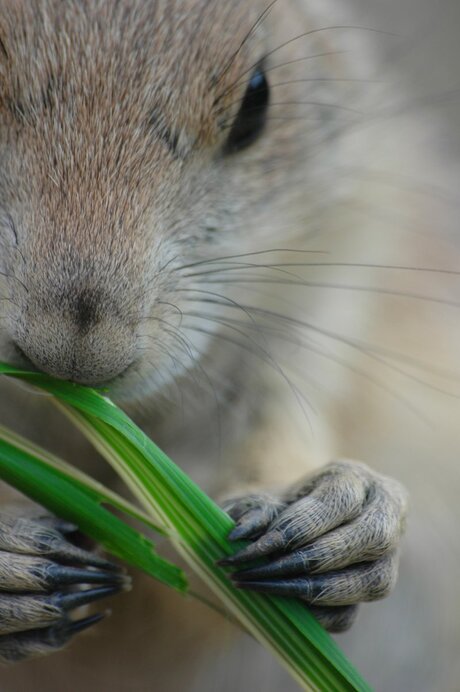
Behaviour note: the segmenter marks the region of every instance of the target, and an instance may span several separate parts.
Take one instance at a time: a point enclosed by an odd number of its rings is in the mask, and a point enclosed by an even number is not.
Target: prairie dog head
[[[338,114],[329,97],[328,75],[339,73],[340,59],[320,32],[301,42],[291,40],[311,29],[298,2],[287,0],[268,7],[266,0],[151,0],[68,2],[57,0],[0,0],[0,225],[3,307],[0,328],[0,356],[21,362],[24,357],[43,371],[79,382],[94,384],[116,381],[124,397],[137,397],[156,390],[169,380],[193,367],[203,354],[218,346],[219,319],[187,326],[187,316],[193,312],[195,300],[206,300],[219,315],[220,287],[200,284],[199,270],[213,270],[212,258],[233,256],[291,244],[304,231],[307,213],[313,215],[322,178],[318,148]]]

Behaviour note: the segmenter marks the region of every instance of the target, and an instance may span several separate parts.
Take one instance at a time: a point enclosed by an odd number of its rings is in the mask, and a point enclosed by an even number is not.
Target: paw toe
[[[74,635],[99,621],[103,615],[94,615],[75,621],[70,618],[71,611],[112,595],[130,587],[130,580],[116,565],[75,545],[62,534],[74,533],[74,527],[51,517],[42,517],[33,520],[1,512],[0,517],[0,662],[8,662],[42,654],[61,648]]]
[[[326,607],[309,606],[310,611],[325,629],[332,633],[340,633],[348,630],[354,623],[356,619],[358,611],[358,605],[352,605],[348,606]]]
[[[59,624],[42,629],[37,629],[9,635],[0,636],[0,663],[7,664],[52,653],[64,647],[74,635],[85,630],[101,621],[106,616],[102,612],[75,621],[67,620]]]
[[[236,526],[229,536],[230,541],[257,537],[267,528],[285,506],[283,502],[277,498],[264,494],[252,495],[228,501],[223,507],[236,523]]]
[[[355,565],[347,569],[331,572],[291,578],[264,578],[259,576],[255,579],[254,574],[255,570],[247,570],[243,572],[237,572],[231,576],[236,586],[242,589],[251,590],[283,596],[300,598],[308,603],[321,606],[343,606],[354,605],[364,601],[372,601],[386,597],[391,591],[395,583],[397,575],[397,557],[393,555],[371,563]]]

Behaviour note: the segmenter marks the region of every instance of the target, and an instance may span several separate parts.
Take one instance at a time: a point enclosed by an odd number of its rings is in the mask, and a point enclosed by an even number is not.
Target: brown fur
[[[416,194],[405,181],[427,159],[417,151],[419,124],[408,116],[374,126],[333,104],[358,110],[376,102],[379,86],[326,81],[366,71],[367,61],[330,54],[351,40],[348,33],[321,32],[288,44],[269,58],[274,106],[263,137],[249,150],[225,159],[220,152],[252,66],[265,54],[311,28],[335,24],[335,18],[316,19],[309,2],[280,1],[248,37],[266,2],[99,0],[81,3],[52,0],[0,0],[0,199],[2,256],[3,288],[7,297],[0,325],[0,356],[21,363],[14,341],[39,368],[86,383],[115,378],[111,392],[195,479],[216,496],[243,487],[284,485],[338,454],[363,459],[405,480],[415,498],[417,526],[409,532],[415,557],[406,563],[410,584],[376,615],[368,614],[350,636],[348,648],[375,681],[385,679],[386,689],[433,689],[416,651],[411,660],[420,677],[397,665],[394,640],[406,642],[423,630],[428,638],[431,621],[422,629],[415,620],[407,635],[393,636],[402,626],[395,613],[426,564],[426,546],[418,550],[427,516],[425,494],[413,488],[417,467],[430,474],[445,429],[454,441],[455,410],[441,373],[416,368],[414,377],[430,380],[425,387],[388,366],[388,349],[449,368],[455,364],[458,340],[449,318],[428,302],[314,285],[319,283],[375,285],[387,291],[429,293],[436,283],[425,273],[384,274],[376,269],[287,267],[264,270],[241,266],[238,278],[288,279],[287,285],[224,283],[236,271],[228,264],[187,266],[203,260],[280,248],[322,251],[322,255],[281,252],[241,259],[247,263],[367,262],[456,268],[456,258],[441,225],[450,221],[430,195]],[[37,692],[79,688],[148,691],[153,684],[168,691],[214,689],[288,689],[288,682],[270,660],[222,619],[199,604],[182,601],[138,576],[132,594],[113,602],[113,618],[57,656],[2,673],[7,692],[16,692],[32,682]],[[43,399],[2,382],[1,420],[108,479],[108,472]],[[422,413],[445,425],[434,433],[399,401],[401,396],[421,405]],[[262,309],[299,319],[323,331],[269,318]],[[447,677],[438,659],[435,688],[442,688]],[[443,299],[451,299],[451,283],[437,279]],[[427,497],[443,495],[435,473]],[[232,301],[248,304],[259,313],[232,310]],[[225,270],[214,275],[189,276],[210,268]],[[457,452],[443,450],[449,469]],[[345,342],[328,339],[327,333],[345,334]],[[446,640],[451,629],[438,617]],[[291,341],[277,341],[280,332],[291,336]],[[416,607],[428,597],[423,587]],[[455,563],[447,547],[441,554]]]

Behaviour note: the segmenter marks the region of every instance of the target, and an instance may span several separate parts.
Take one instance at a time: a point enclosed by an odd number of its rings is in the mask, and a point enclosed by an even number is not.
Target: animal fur
[[[267,2],[100,0],[82,3],[53,0],[0,0],[0,198],[2,257],[2,287],[6,295],[0,327],[0,356],[7,361],[22,362],[15,344],[41,368],[88,383],[126,372],[113,385],[113,394],[169,454],[215,497],[262,487],[271,491],[338,457],[356,458],[406,484],[412,505],[399,585],[386,603],[364,607],[356,625],[340,642],[378,690],[455,689],[459,633],[457,611],[458,544],[455,540],[458,436],[455,371],[458,348],[455,275],[383,267],[458,269],[458,250],[449,238],[454,214],[445,190],[449,178],[431,146],[431,127],[410,108],[410,95],[381,84],[382,71],[392,80],[391,66],[379,71],[371,46],[379,39],[365,31],[329,28],[344,23],[335,7],[303,0],[279,0],[252,31]],[[41,659],[1,672],[6,692],[26,689],[52,692],[68,688],[92,690],[182,690],[289,689],[290,683],[269,656],[205,606],[179,599],[136,575],[133,592],[113,602],[113,617],[55,657]],[[109,481],[111,476],[89,448],[58,417],[47,400],[2,381],[1,420]],[[218,155],[245,89],[249,69],[267,53],[273,101],[265,133],[253,147],[227,159]],[[228,256],[219,263],[188,265]]]

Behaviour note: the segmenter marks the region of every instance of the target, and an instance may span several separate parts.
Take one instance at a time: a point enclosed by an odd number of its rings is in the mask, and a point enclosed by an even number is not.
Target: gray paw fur
[[[92,615],[75,620],[70,617],[73,610],[110,595],[128,586],[129,582],[116,566],[100,557],[78,547],[69,540],[77,528],[49,515],[39,512],[25,516],[14,509],[0,513],[0,663],[8,663],[50,653],[63,647],[76,633],[86,629],[100,620],[104,614]],[[83,585],[92,587],[83,589]]]
[[[253,495],[228,501],[224,507],[237,524],[230,536],[230,540],[251,539],[252,543],[221,564],[241,568],[231,576],[238,587],[274,594],[297,597],[308,603],[311,610],[326,628],[335,632],[348,629],[354,621],[359,602],[377,600],[388,595],[396,582],[398,570],[398,547],[404,528],[407,509],[407,493],[399,483],[374,472],[363,464],[346,461],[333,462],[281,496]],[[255,561],[257,565],[247,568],[247,564]]]

